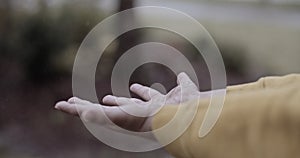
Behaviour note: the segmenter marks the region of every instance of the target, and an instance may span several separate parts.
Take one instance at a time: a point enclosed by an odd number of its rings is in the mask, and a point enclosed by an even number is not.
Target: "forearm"
[[[205,138],[198,138],[198,132],[209,103],[208,99],[202,100],[195,118],[185,133],[172,143],[165,148],[176,157],[184,157],[227,158],[234,158],[247,157],[252,158],[261,157],[266,158],[299,157],[300,152],[296,148],[300,146],[300,107],[298,103],[300,84],[290,84],[282,87],[282,84],[289,84],[283,80],[278,83],[264,83],[264,86],[272,84],[271,88],[255,88],[251,90],[244,90],[237,93],[231,92],[227,94],[223,110],[217,123],[211,132]],[[171,119],[177,111],[177,106],[163,108],[161,112],[156,115],[153,120],[153,129],[161,127]],[[162,140],[163,135],[156,135],[158,140]]]

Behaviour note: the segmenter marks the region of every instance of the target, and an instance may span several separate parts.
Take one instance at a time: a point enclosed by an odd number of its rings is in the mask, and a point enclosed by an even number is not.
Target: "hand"
[[[185,73],[180,73],[177,77],[178,86],[172,89],[168,94],[164,95],[157,91],[149,87],[146,87],[139,84],[133,84],[129,89],[141,97],[146,101],[139,100],[141,99],[118,97],[109,95],[103,98],[103,104],[118,105],[116,106],[106,106],[98,104],[94,104],[88,101],[83,100],[75,97],[71,98],[67,101],[58,102],[55,107],[57,109],[67,113],[79,116],[85,120],[93,122],[100,124],[104,124],[102,113],[100,108],[102,107],[105,113],[111,120],[113,122],[119,126],[126,129],[136,131],[151,131],[151,123],[152,117],[151,115],[147,116],[144,114],[152,113],[157,107],[172,104],[177,104],[191,100],[196,98],[200,96],[200,92],[199,92],[197,87]],[[140,105],[138,110],[134,111],[137,113],[142,115],[139,116],[146,116],[144,117],[140,117],[128,114],[122,108],[136,109],[136,105]],[[148,102],[152,102],[150,106],[146,106],[150,103]]]

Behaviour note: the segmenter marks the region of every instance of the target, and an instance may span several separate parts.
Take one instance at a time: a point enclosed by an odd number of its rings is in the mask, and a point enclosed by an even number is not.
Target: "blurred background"
[[[183,1],[175,0],[75,0],[0,0],[0,158],[79,158],[86,157],[90,158],[109,157],[171,157],[165,151],[160,150],[144,153],[129,153],[116,150],[101,143],[86,130],[80,119],[64,114],[53,109],[54,103],[72,96],[72,68],[75,57],[80,44],[89,31],[102,20],[108,16],[123,10],[138,6],[161,6],[173,8],[187,13],[199,21],[210,33],[218,45],[223,57],[226,68],[228,85],[243,83],[257,80],[260,77],[268,75],[283,75],[291,73],[299,73],[300,61],[300,0],[187,0]],[[111,93],[110,84],[111,71],[115,63],[122,54],[132,47],[140,43],[153,41],[166,43],[176,48],[186,56],[194,67],[198,75],[201,90],[210,90],[210,77],[205,62],[192,45],[178,35],[164,30],[147,28],[135,30],[125,33],[113,42],[106,50],[99,63],[96,76],[97,94],[100,100],[104,95]],[[169,91],[176,83],[176,76],[167,68],[158,64],[145,64],[137,69],[132,75],[130,82],[138,82],[148,85],[157,82],[162,83]],[[190,27],[178,20],[178,27],[185,29]],[[124,19],[122,25],[135,20],[135,14],[131,19]],[[153,18],[159,22],[165,21],[154,13]],[[198,39],[197,32],[190,31]]]

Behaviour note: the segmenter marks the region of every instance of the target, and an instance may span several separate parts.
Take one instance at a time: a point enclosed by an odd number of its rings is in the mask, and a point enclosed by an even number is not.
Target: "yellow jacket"
[[[210,133],[203,138],[198,138],[198,132],[209,103],[209,99],[201,100],[195,119],[187,129],[180,137],[170,144],[166,146],[166,150],[176,157],[181,158],[300,158],[300,75],[293,74],[282,77],[268,77],[260,79],[256,82],[242,85],[228,87],[223,110],[218,121]],[[152,125],[153,129],[157,129],[163,126],[172,119],[177,110],[178,106],[165,106],[159,113],[154,116]],[[158,141],[163,141],[164,135],[155,134]],[[189,102],[185,107],[188,107]]]

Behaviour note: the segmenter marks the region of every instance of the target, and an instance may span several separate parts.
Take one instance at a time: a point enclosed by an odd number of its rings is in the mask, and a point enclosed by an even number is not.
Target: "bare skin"
[[[130,98],[120,97],[109,95],[105,96],[102,101],[105,105],[91,103],[91,102],[74,97],[73,97],[66,101],[62,101],[58,102],[55,106],[56,109],[69,114],[82,117],[82,119],[96,123],[105,125],[101,111],[101,107],[103,108],[105,113],[110,119],[113,122],[119,126],[128,130],[137,131],[151,131],[151,124],[152,116],[146,117],[139,117],[131,115],[127,113],[119,107],[126,108],[135,108],[133,103],[143,106],[144,105],[150,105],[147,103],[151,102],[151,105],[160,105],[164,106],[172,104],[177,104],[191,100],[200,97],[200,92],[197,87],[188,76],[184,73],[180,73],[177,77],[177,86],[170,91],[165,95],[162,94],[154,89],[138,84],[133,84],[130,88],[130,90],[145,100],[145,101],[138,99],[134,98]],[[209,96],[210,92],[201,93],[201,97],[205,97]],[[144,112],[150,108],[143,108],[139,112]],[[107,105],[115,105],[113,106],[105,106]]]

